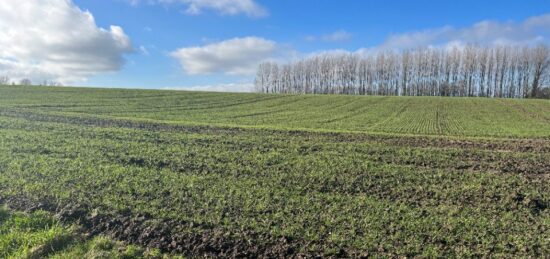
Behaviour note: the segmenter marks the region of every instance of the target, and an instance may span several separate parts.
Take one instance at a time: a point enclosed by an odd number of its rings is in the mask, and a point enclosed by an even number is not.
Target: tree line
[[[530,46],[516,46],[509,45],[487,46],[467,45],[463,47],[441,48],[425,48],[397,51],[380,51],[373,54],[347,53],[326,53],[287,63],[266,62],[259,65],[255,81],[255,90],[264,93],[338,94],[366,95],[425,96],[467,96],[517,98],[542,97],[550,93],[550,51],[546,45]]]
[[[34,85],[32,81],[33,80],[31,80],[27,78],[20,79],[19,81],[13,80],[12,80],[7,76],[0,76],[0,85],[14,85],[29,86]],[[44,86],[64,86],[61,83],[53,80],[45,80],[41,83],[35,85]]]

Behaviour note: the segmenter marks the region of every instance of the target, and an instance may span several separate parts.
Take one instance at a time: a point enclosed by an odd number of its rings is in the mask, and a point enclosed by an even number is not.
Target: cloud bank
[[[28,78],[36,82],[44,80],[54,80],[64,83],[68,83],[86,80],[89,77],[99,73],[111,72],[120,70],[124,63],[123,55],[133,51],[130,40],[121,27],[112,26],[108,29],[98,28],[95,23],[94,17],[90,12],[81,10],[69,0],[1,0],[0,5],[0,75],[7,75],[16,80],[23,78]]]
[[[426,48],[440,48],[463,47],[469,44],[476,44],[482,46],[507,45],[525,45],[532,46],[540,44],[550,44],[550,14],[529,17],[522,21],[509,21],[505,22],[489,20],[481,21],[469,26],[457,28],[450,26],[393,34],[389,36],[379,45],[370,47],[360,48],[354,51],[342,49],[330,49],[317,51],[300,55],[303,57],[310,57],[323,54],[333,54],[358,53],[364,56],[375,54],[381,51],[391,50],[398,51],[407,49]],[[330,35],[336,36],[337,33],[324,35],[323,37],[308,36],[305,40],[313,41],[325,38]]]
[[[550,39],[550,13],[543,15],[530,17],[520,22],[511,21],[503,22],[487,20],[476,23],[468,27],[457,28],[450,26],[391,35],[385,41],[379,48],[394,49],[401,49],[434,46],[442,46],[451,44],[458,45],[462,45],[470,43],[483,45],[506,44],[530,44],[547,43]]]

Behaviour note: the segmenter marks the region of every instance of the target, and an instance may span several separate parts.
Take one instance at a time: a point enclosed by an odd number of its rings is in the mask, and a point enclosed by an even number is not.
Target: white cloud
[[[331,33],[318,36],[309,35],[305,37],[306,42],[307,41],[314,41],[321,40],[327,42],[343,42],[351,40],[353,36],[352,34],[344,30],[340,30]]]
[[[148,47],[146,47],[142,45],[139,47],[139,49],[140,53],[144,55],[148,55],[150,54],[147,48]]]
[[[276,42],[256,37],[246,37],[244,38],[236,38],[203,46],[183,48],[177,50],[171,53],[171,56],[177,59],[186,73],[195,75],[198,74],[223,73],[231,75],[249,75],[255,73],[258,64],[267,60],[273,59],[279,50]]]
[[[382,48],[399,49],[434,46],[442,46],[448,44],[452,44],[461,45],[471,43],[486,45],[497,44],[534,44],[548,42],[550,38],[550,14],[531,17],[521,22],[510,21],[506,22],[493,21],[489,20],[479,22],[469,27],[457,28],[449,26],[438,28],[391,35],[380,47]]]
[[[322,36],[321,39],[328,42],[340,42],[347,41],[351,40],[352,36],[352,34],[343,30],[339,30],[341,31],[338,31],[328,34]]]
[[[29,78],[34,81],[55,80],[66,83],[81,81],[95,74],[120,70],[124,63],[123,54],[133,52],[131,41],[120,26],[111,26],[108,30],[97,27],[91,12],[82,11],[69,0],[1,0],[0,5],[0,74],[6,74],[14,79]]]
[[[226,84],[220,84],[204,85],[181,87],[167,87],[161,88],[164,90],[175,90],[198,91],[221,92],[252,92],[254,87],[254,83],[228,83]]]
[[[137,5],[141,2],[146,2],[150,4],[181,4],[186,6],[186,14],[195,15],[201,14],[205,10],[213,10],[225,15],[235,15],[244,14],[251,17],[263,17],[268,15],[267,10],[263,7],[255,2],[255,0],[140,0],[126,0],[133,5]]]
[[[312,42],[317,40],[317,37],[312,35],[307,35],[309,36],[305,36],[304,38],[307,42],[308,41]]]

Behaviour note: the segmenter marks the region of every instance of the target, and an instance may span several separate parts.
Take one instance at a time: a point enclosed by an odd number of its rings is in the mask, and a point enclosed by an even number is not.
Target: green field
[[[397,256],[456,257],[544,257],[550,253],[550,101],[472,98],[335,96],[283,95],[33,87],[11,87],[0,87],[0,202],[16,210],[36,210],[54,214],[65,224],[76,224],[91,236],[101,235],[142,247],[159,248],[162,252],[190,256],[290,256],[393,257]]]
[[[0,107],[6,109],[18,108],[24,110],[53,114],[87,116],[99,116],[103,118],[151,120],[189,125],[201,125],[325,131],[332,132],[352,132],[394,134],[501,137],[550,137],[550,100],[540,100],[467,98],[418,97],[346,96],[279,95],[259,94],[191,92],[140,90],[103,90],[75,88],[22,87],[1,87],[0,92]]]

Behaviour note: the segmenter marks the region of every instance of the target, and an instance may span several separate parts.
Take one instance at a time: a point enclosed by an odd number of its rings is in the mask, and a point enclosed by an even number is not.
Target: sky
[[[371,0],[167,0],[1,0],[0,5],[0,76],[7,76],[14,80],[28,78],[37,84],[46,80],[74,86],[200,90],[237,92],[251,90],[257,65],[265,61],[285,62],[324,52],[341,51],[367,53],[387,49],[399,50],[422,47],[439,47],[471,43],[480,44],[550,44],[550,0],[489,0],[483,1]]]

